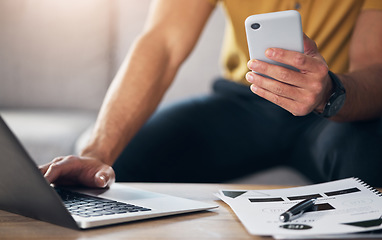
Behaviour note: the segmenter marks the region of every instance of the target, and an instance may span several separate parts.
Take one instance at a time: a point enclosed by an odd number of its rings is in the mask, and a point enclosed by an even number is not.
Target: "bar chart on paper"
[[[231,207],[249,233],[254,235],[271,236],[307,236],[331,234],[344,234],[377,230],[382,230],[382,194],[359,179],[355,178],[348,178],[346,179],[300,187],[268,190],[221,190],[216,195]],[[279,219],[281,214],[300,202],[307,199],[315,199],[314,206],[307,210],[299,217],[290,221],[283,222]]]

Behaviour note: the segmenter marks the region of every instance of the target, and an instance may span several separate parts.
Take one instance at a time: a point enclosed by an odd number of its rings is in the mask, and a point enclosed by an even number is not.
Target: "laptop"
[[[143,190],[116,183],[106,189],[74,188],[56,188],[47,182],[34,162],[0,115],[0,209],[73,229],[85,229],[138,220],[185,213],[208,210],[219,207],[216,205],[172,196]]]

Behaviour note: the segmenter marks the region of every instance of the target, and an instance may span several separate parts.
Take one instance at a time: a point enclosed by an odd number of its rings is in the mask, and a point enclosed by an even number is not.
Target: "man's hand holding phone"
[[[247,72],[246,79],[252,84],[251,89],[254,93],[276,104],[290,112],[296,116],[303,116],[315,111],[322,112],[326,103],[330,97],[332,88],[332,82],[328,72],[328,67],[324,59],[318,52],[316,44],[303,33],[300,13],[292,9],[287,11],[283,11],[249,16],[246,20],[245,23],[249,53],[251,59],[248,63],[248,68],[254,72]]]
[[[297,52],[278,48],[268,48],[265,52],[266,57],[272,60],[292,66],[300,70],[299,72],[279,66],[255,59],[251,59],[248,63],[248,68],[253,71],[272,77],[273,79],[262,76],[253,72],[248,72],[246,78],[251,84],[251,90],[256,94],[276,104],[290,112],[296,116],[304,116],[315,110],[322,110],[331,93],[332,86],[332,82],[328,74],[328,67],[323,57],[318,52],[316,44],[304,34],[304,53]]]

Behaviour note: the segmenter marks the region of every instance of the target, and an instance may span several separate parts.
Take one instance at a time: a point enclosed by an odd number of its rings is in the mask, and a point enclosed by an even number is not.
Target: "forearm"
[[[209,16],[215,7],[205,0],[154,0],[150,8],[150,12],[143,33],[132,47],[128,55],[109,89],[99,114],[94,131],[88,144],[84,149],[81,154],[99,159],[105,163],[111,165],[157,107],[163,95],[173,80],[177,70],[192,50]]]
[[[126,58],[118,73],[112,83],[108,91],[98,117],[94,131],[88,144],[84,149],[81,154],[85,156],[97,157],[107,164],[112,165],[125,146],[150,116],[157,106],[166,90],[172,81],[176,72],[178,66],[172,62],[168,51],[161,42],[155,41],[150,41],[150,36],[144,35],[137,40],[131,51]]]
[[[382,116],[382,60],[382,30],[381,26],[382,20],[382,11],[376,10],[363,10],[360,14],[355,28],[353,32],[349,55],[349,73],[345,74],[339,76],[342,81],[347,92],[347,96],[345,104],[337,116],[333,117],[333,120],[340,121],[359,121],[368,120]]]
[[[354,71],[346,74],[337,74],[343,83],[346,90],[346,100],[344,106],[336,116],[332,117],[332,120],[341,122],[356,121],[362,121],[377,118],[382,116],[382,86],[381,82],[382,70],[382,64],[374,64],[374,65],[360,69]]]

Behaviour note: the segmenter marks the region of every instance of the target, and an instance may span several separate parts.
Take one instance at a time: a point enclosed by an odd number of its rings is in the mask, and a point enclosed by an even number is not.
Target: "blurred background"
[[[108,87],[132,43],[141,30],[148,12],[150,0],[0,0],[0,113],[24,145],[34,160],[38,165],[51,161],[54,157],[76,153],[86,140]],[[209,20],[196,47],[181,69],[161,104],[167,104],[182,98],[208,93],[212,80],[220,75],[219,59],[225,23],[223,12],[219,6]],[[306,180],[289,168],[281,167],[259,174],[238,180],[238,182],[276,184],[305,184]]]
[[[108,87],[132,43],[141,30],[148,12],[150,0],[80,0],[0,0],[0,112],[25,145],[36,162],[40,164],[50,161],[53,157],[75,153],[77,141],[93,122]],[[170,90],[162,102],[167,103],[178,99],[208,92],[210,82],[220,74],[219,59],[220,49],[224,27],[224,19],[220,9],[215,11],[195,50],[182,68]]]

